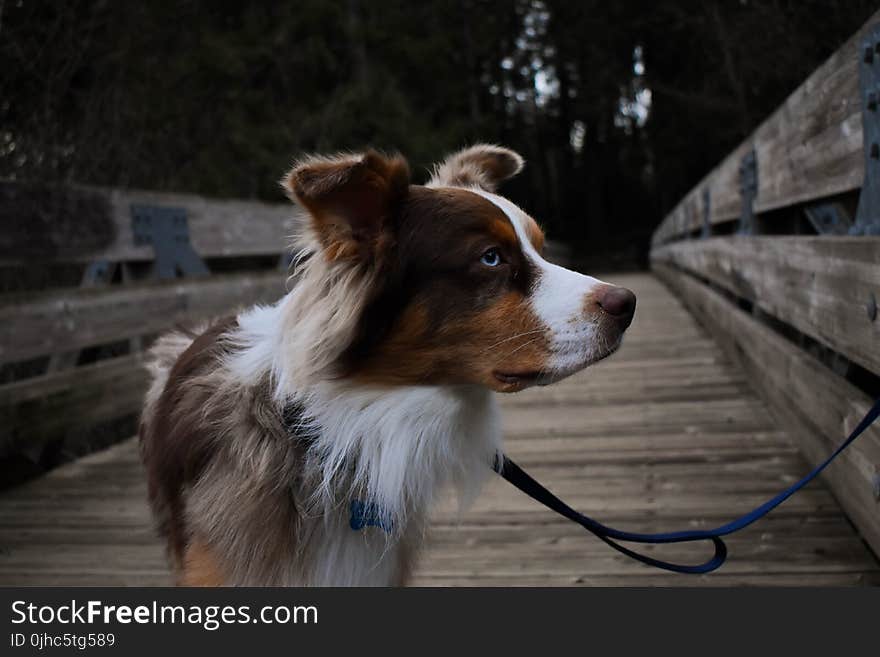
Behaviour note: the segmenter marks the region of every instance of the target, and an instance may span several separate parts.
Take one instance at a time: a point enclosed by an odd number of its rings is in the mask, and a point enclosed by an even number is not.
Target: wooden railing
[[[142,350],[155,335],[174,326],[191,324],[259,302],[273,302],[285,292],[287,247],[294,213],[291,205],[231,200],[210,200],[191,195],[75,187],[54,188],[7,182],[0,184],[0,215],[6,228],[0,237],[0,263],[7,271],[46,266],[78,266],[84,272],[81,286],[0,295],[0,368],[4,368],[6,383],[0,386],[0,458],[21,452],[38,462],[47,451],[83,452],[87,443],[93,430],[121,418],[137,418],[147,381]],[[179,243],[160,245],[173,250],[188,245],[201,262],[195,275],[160,279],[154,267],[158,247],[135,237],[133,206],[185,209],[185,225],[173,238]],[[131,433],[133,421],[122,429]]]
[[[651,268],[667,283],[744,369],[773,412],[812,463],[818,463],[846,436],[880,392],[880,205],[877,200],[880,170],[877,160],[880,65],[880,11],[771,115],[757,130],[708,175],[665,218],[652,237]],[[880,428],[871,428],[826,474],[837,498],[873,549],[880,554]]]

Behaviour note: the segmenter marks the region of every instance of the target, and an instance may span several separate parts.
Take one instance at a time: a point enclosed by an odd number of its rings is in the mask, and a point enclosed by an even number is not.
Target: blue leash
[[[721,537],[734,533],[750,525],[770,512],[814,479],[841,453],[865,431],[880,415],[880,398],[873,406],[844,442],[823,462],[802,479],[750,512],[733,521],[713,529],[650,534],[628,532],[611,528],[572,509],[505,456],[501,456],[501,464],[496,460],[494,470],[510,483],[537,501],[566,518],[580,525],[616,550],[642,563],[673,572],[699,574],[714,571],[726,561],[727,548]],[[697,565],[678,564],[660,560],[641,554],[621,545],[615,541],[625,541],[646,544],[661,544],[705,541],[712,541],[715,551],[713,556],[705,562]]]

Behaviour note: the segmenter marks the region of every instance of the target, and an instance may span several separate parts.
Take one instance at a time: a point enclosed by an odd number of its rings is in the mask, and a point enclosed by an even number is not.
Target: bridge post
[[[855,223],[850,230],[851,235],[880,235],[880,23],[870,29],[862,42],[859,67],[860,99],[862,103],[862,124],[864,148],[864,180],[860,195]]]

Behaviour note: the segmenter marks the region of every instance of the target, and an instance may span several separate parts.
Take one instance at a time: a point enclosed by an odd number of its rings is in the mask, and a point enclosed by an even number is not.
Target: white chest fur
[[[307,581],[296,583],[311,586],[391,586],[397,581],[400,565],[400,537],[391,538],[378,527],[370,527],[357,531],[350,528],[347,515],[340,513],[328,522],[322,523],[323,537],[312,564],[307,568]]]
[[[324,549],[314,565],[314,585],[388,585],[396,577],[400,543],[416,544],[438,493],[448,485],[454,489],[462,506],[466,506],[480,490],[501,447],[500,417],[492,392],[473,386],[440,387],[424,386],[390,389],[368,389],[325,383],[298,398],[304,410],[304,418],[318,437],[310,447],[310,466],[318,469],[320,482],[314,501],[325,510]],[[348,503],[354,498],[378,509],[394,528],[387,534],[375,526],[358,531],[350,529]]]

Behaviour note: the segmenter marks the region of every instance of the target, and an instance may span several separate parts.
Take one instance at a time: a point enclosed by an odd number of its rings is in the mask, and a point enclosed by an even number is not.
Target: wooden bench
[[[778,419],[812,463],[822,461],[850,431],[880,393],[880,215],[878,158],[874,156],[880,135],[877,101],[880,78],[880,11],[795,91],[774,114],[712,171],[665,218],[652,237],[651,266],[745,370]],[[874,427],[827,471],[827,479],[836,497],[875,552],[880,552],[880,427]]]

